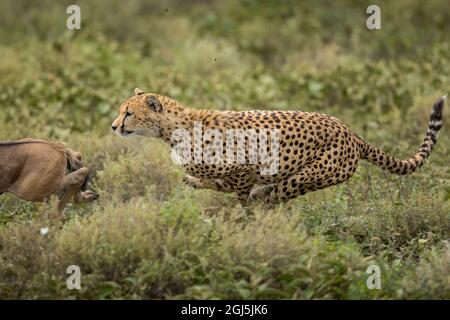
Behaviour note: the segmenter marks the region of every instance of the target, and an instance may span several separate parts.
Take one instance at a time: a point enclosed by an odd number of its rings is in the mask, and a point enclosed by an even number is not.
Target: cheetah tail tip
[[[445,103],[447,99],[447,95],[445,95],[441,97],[435,102],[436,107],[437,106],[442,107]]]
[[[442,112],[446,99],[447,99],[447,95],[445,95],[441,97],[434,103],[432,111],[432,117],[431,115],[432,120],[438,120],[442,119]]]

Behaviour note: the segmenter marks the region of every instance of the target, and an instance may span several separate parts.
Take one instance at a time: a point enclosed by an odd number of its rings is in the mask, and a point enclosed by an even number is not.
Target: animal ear
[[[162,112],[163,110],[163,106],[161,102],[153,95],[151,95],[146,98],[146,103],[153,111],[158,112]]]
[[[142,89],[136,88],[134,90],[134,95],[139,95],[144,94],[144,91],[140,90]]]

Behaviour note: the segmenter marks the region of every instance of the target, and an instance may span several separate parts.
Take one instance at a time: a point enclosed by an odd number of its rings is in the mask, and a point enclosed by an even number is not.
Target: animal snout
[[[116,131],[117,127],[118,126],[112,125],[112,130],[115,131]]]

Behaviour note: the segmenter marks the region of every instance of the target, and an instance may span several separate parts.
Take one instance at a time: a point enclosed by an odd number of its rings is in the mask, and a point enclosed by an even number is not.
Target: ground
[[[135,87],[167,95],[192,106],[225,110],[272,109],[320,111],[337,117],[367,141],[402,159],[414,154],[423,139],[432,103],[450,89],[449,1],[409,1],[381,2],[382,29],[370,31],[365,27],[367,5],[357,1],[309,3],[262,1],[220,1],[187,3],[183,1],[154,2],[132,1],[125,8],[120,1],[81,1],[82,30],[65,30],[66,8],[62,2],[42,1],[37,5],[22,0],[0,2],[0,140],[30,137],[60,140],[81,153],[94,172],[92,185],[102,197],[94,205],[68,208],[66,224],[52,228],[47,214],[52,204],[30,204],[5,194],[0,196],[0,298],[202,298],[373,299],[450,298],[450,200],[449,164],[450,150],[450,111],[444,110],[444,124],[438,142],[423,169],[409,176],[394,176],[363,160],[352,178],[345,183],[299,197],[291,202],[268,209],[256,206],[251,213],[243,210],[232,195],[185,187],[181,170],[171,162],[168,145],[151,139],[124,139],[114,135],[110,127],[121,102],[132,94]],[[71,264],[81,267],[81,290],[66,289],[67,269]],[[381,268],[381,290],[368,290],[366,269],[372,264]],[[40,230],[50,226],[47,233]]]

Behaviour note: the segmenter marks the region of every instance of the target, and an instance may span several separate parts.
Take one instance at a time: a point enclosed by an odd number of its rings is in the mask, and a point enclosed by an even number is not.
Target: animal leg
[[[276,204],[294,198],[300,195],[340,183],[350,178],[356,170],[359,156],[355,153],[349,152],[339,158],[335,157],[337,153],[331,148],[322,151],[319,159],[308,164],[295,174],[278,182],[266,199],[269,204]]]
[[[233,185],[234,191],[236,194],[239,201],[243,207],[247,207],[249,200],[249,196],[251,191],[255,184],[255,177],[249,173],[245,172],[246,173],[237,174],[229,178],[229,182]]]
[[[248,201],[251,202],[258,200],[263,200],[267,198],[274,189],[275,187],[275,185],[265,185],[263,186],[257,187],[251,190]]]
[[[211,189],[216,191],[225,192],[233,192],[234,188],[232,184],[227,181],[223,179],[201,179],[193,177],[188,175],[183,180],[187,185],[196,189]]]
[[[86,203],[91,202],[98,199],[99,197],[99,195],[95,192],[91,190],[88,190],[84,191],[79,191],[75,194],[73,199],[75,204]]]
[[[62,216],[64,208],[70,200],[76,196],[76,194],[80,192],[80,189],[88,175],[88,168],[84,167],[78,170],[71,173],[65,176],[60,188],[61,189],[66,190],[64,194],[60,200],[57,207],[59,216]]]
[[[255,183],[255,180],[253,176],[246,172],[234,175],[228,178],[224,179],[201,179],[190,176],[185,176],[184,182],[189,186],[198,189],[211,189],[216,191],[225,192],[235,192],[237,195],[239,201],[244,207],[247,206],[249,195]]]

